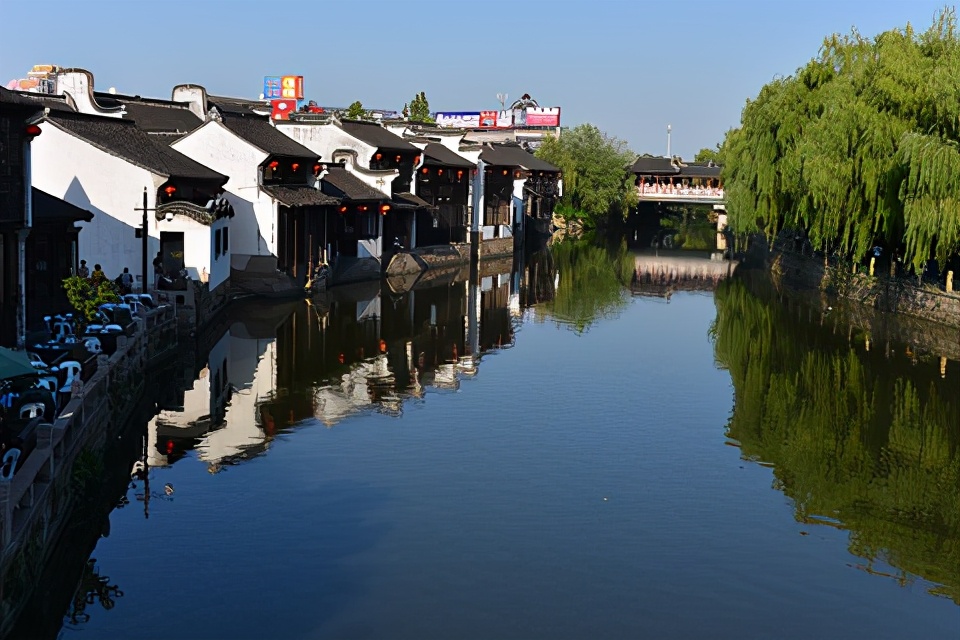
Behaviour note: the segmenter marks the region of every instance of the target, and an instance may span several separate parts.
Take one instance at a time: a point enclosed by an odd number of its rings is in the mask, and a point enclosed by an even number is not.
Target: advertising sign
[[[544,108],[538,107],[527,107],[525,113],[526,126],[537,126],[560,127],[560,107],[548,107]]]
[[[481,116],[481,112],[439,112],[435,114],[435,119],[438,125],[442,127],[459,128],[471,129],[480,128]]]
[[[496,128],[498,123],[498,111],[480,111],[480,122],[479,124],[480,128]]]
[[[296,100],[282,99],[275,99],[271,101],[272,112],[271,110],[271,118],[275,120],[285,120],[289,119],[289,113],[295,111],[297,106]]]
[[[271,100],[277,99],[298,100],[302,100],[304,96],[303,91],[303,76],[268,76],[264,78],[263,91],[264,99]]]

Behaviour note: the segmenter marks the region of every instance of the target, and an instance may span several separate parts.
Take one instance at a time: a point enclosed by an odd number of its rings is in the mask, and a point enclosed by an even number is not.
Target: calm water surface
[[[170,392],[145,430],[146,452],[96,548],[79,598],[70,603],[59,632],[63,638],[635,638],[639,637],[836,638],[960,638],[960,418],[955,360],[940,377],[939,362],[893,344],[866,350],[861,337],[822,320],[823,316],[739,277],[720,282],[716,291],[683,292],[683,283],[645,295],[629,294],[631,256],[570,244],[528,261],[518,272],[484,273],[477,285],[454,280],[395,294],[388,283],[333,292],[324,300],[249,311],[220,335],[198,367],[183,373],[192,389]],[[83,601],[88,587],[99,576],[121,591]]]

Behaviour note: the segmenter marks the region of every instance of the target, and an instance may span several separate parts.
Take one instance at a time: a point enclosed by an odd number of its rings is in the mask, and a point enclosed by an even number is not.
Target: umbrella
[[[0,347],[0,380],[3,380],[28,375],[37,375],[37,371],[32,365],[29,358],[25,352],[12,350],[4,347]]]

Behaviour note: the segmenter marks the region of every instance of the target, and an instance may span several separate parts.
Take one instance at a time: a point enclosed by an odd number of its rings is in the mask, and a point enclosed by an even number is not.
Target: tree
[[[365,119],[368,115],[368,111],[363,106],[361,102],[358,100],[352,103],[347,109],[345,116],[347,119],[360,120]]]
[[[720,164],[720,159],[721,145],[717,144],[715,149],[703,148],[695,154],[694,161],[697,162],[704,162],[702,163],[712,162],[716,164]]]
[[[429,104],[424,92],[415,95],[409,106],[409,118],[411,121],[425,123],[433,123],[436,121],[431,117]]]
[[[943,10],[928,30],[917,34],[910,25],[868,39],[855,31],[846,36],[834,35],[824,40],[819,56],[791,76],[771,81],[743,109],[740,128],[729,131],[723,145],[723,173],[731,228],[736,232],[762,231],[772,238],[784,227],[805,229],[813,248],[858,259],[878,240],[905,248],[904,260],[920,272],[931,257],[943,264],[960,250],[960,121],[960,103],[955,88],[960,85],[960,47],[954,10]]]
[[[85,319],[90,322],[95,316],[101,304],[121,302],[114,282],[104,279],[97,281],[91,278],[83,278],[79,276],[71,276],[63,280],[63,288],[72,307]]]
[[[638,199],[632,177],[627,174],[625,168],[635,157],[629,150],[625,142],[602,132],[593,124],[582,124],[558,137],[548,136],[536,152],[537,156],[561,169],[564,183],[564,193],[561,204],[573,210],[575,216],[583,218],[586,225],[593,227],[603,223],[611,214],[625,216]]]

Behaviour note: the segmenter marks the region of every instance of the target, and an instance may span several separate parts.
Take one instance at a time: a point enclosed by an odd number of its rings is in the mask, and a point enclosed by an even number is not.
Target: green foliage
[[[721,146],[718,144],[715,149],[703,148],[695,154],[694,162],[713,162],[716,164],[720,164],[720,158]]]
[[[357,100],[352,103],[347,109],[344,115],[347,119],[358,120],[364,119],[368,117],[368,112],[362,105],[361,101]]]
[[[424,92],[419,92],[413,99],[409,105],[409,114],[408,116],[411,121],[425,123],[433,123],[436,121],[431,117],[429,104]],[[407,109],[407,104],[404,108]]]
[[[808,524],[839,521],[839,527],[849,530],[849,551],[865,559],[868,566],[878,559],[943,586],[935,590],[960,604],[960,430],[960,405],[953,381],[941,379],[934,364],[915,367],[905,355],[885,355],[880,348],[868,353],[851,345],[842,329],[840,338],[822,328],[803,305],[779,300],[768,282],[748,286],[741,278],[721,282],[716,293],[717,316],[711,329],[717,362],[729,371],[736,396],[727,434],[740,443],[744,457],[774,464],[775,485],[792,499],[797,521]]]
[[[551,249],[552,258],[559,275],[559,281],[553,300],[543,306],[552,317],[561,323],[572,327],[578,334],[582,334],[597,320],[619,313],[626,305],[625,286],[629,284],[634,268],[633,256],[627,253],[625,241],[612,248],[598,245],[593,238],[588,237],[578,240],[565,240],[554,245]]]
[[[93,319],[100,305],[107,303],[116,303],[121,301],[114,283],[104,279],[83,278],[78,276],[71,276],[63,280],[63,286],[69,303],[87,322]]]
[[[730,228],[739,233],[762,231],[772,237],[783,227],[806,229],[816,250],[842,253],[854,259],[864,255],[878,237],[893,245],[906,244],[905,260],[920,271],[928,259],[935,258],[942,264],[960,249],[960,182],[956,178],[960,163],[960,49],[954,10],[943,10],[928,30],[917,34],[910,26],[885,32],[871,40],[857,33],[826,37],[818,56],[790,77],[777,79],[763,87],[756,99],[746,102],[739,128],[728,132],[722,149]]]
[[[601,224],[611,215],[625,217],[631,207],[636,205],[637,197],[632,175],[627,175],[625,168],[636,156],[628,149],[625,142],[602,132],[593,124],[582,124],[558,137],[547,136],[535,154],[561,169],[563,176],[563,191],[562,204],[584,213],[584,224],[594,228]]]

